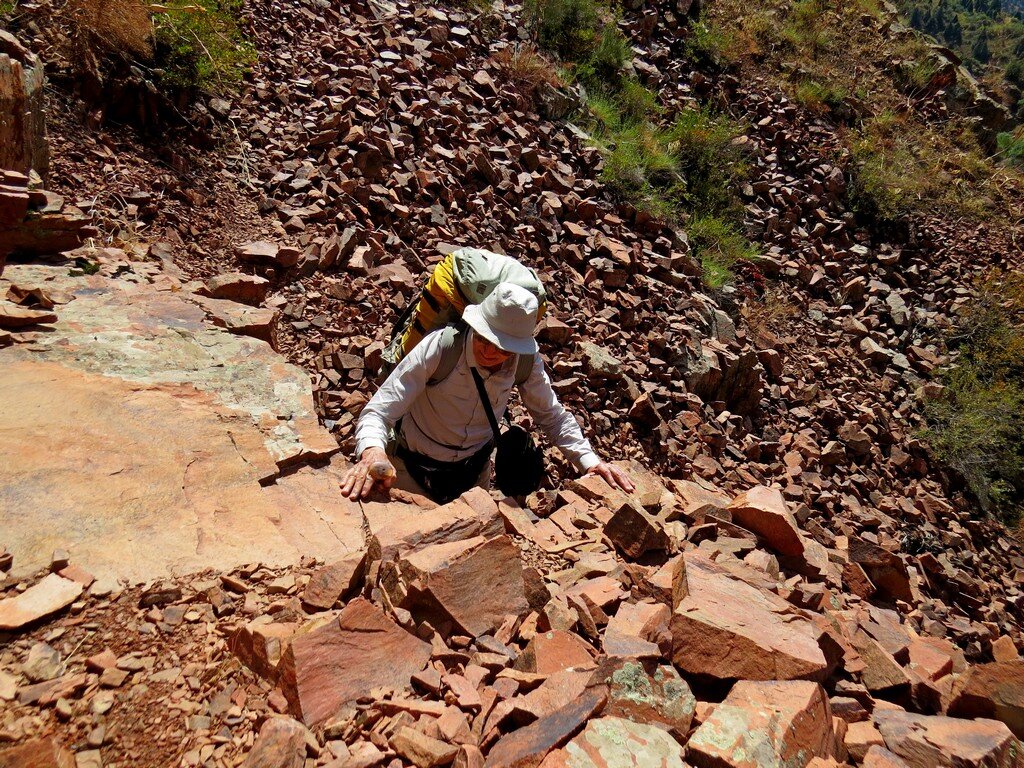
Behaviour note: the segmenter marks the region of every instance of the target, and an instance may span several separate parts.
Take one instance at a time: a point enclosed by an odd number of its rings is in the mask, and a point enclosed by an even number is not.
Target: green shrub
[[[1006,132],[998,134],[997,141],[998,155],[1003,163],[1017,168],[1024,169],[1024,133],[1019,130],[1013,133]]]
[[[813,58],[830,48],[832,43],[831,35],[825,25],[824,16],[828,7],[820,0],[798,0],[792,6],[789,18],[782,28],[781,36],[782,40],[798,51],[804,52]]]
[[[803,80],[795,87],[794,94],[796,101],[812,112],[828,112],[841,107],[848,95],[842,88],[832,85],[823,84],[815,80]]]
[[[685,199],[689,209],[699,215],[736,215],[735,184],[746,176],[747,169],[743,154],[733,141],[742,134],[742,128],[726,116],[713,114],[705,110],[687,110],[680,114],[669,134],[669,139],[680,170],[686,181]]]
[[[13,15],[16,6],[14,0],[0,0],[0,18],[7,17]]]
[[[577,65],[575,72],[576,79],[592,90],[611,91],[618,90],[622,82],[621,71],[623,67],[632,57],[629,42],[613,22],[608,22],[595,37],[595,43],[586,58]]]
[[[719,67],[731,61],[733,57],[728,54],[734,46],[733,35],[714,23],[703,14],[700,19],[691,25],[685,48],[687,57],[698,65]]]
[[[675,158],[669,152],[665,135],[647,123],[617,129],[611,136],[611,146],[602,173],[602,180],[620,197],[638,209],[663,218],[671,218],[675,216],[681,197],[682,181]]]
[[[533,30],[539,45],[542,49],[556,53],[565,61],[583,61],[589,56],[601,25],[600,8],[595,0],[527,0],[524,6],[524,17],[529,27]]]
[[[946,387],[942,397],[927,404],[925,410],[928,426],[925,435],[938,457],[961,475],[983,510],[997,514],[1008,523],[1020,519],[1024,500],[1024,275],[1016,273],[996,273],[976,282],[973,300],[961,312],[949,343],[958,355],[956,362],[943,373],[942,380]]]
[[[738,262],[757,259],[758,253],[756,249],[739,230],[735,223],[715,216],[699,216],[691,220],[686,228],[692,251],[702,265],[704,281],[712,288],[720,288],[734,280],[733,269]]]
[[[884,113],[865,124],[850,146],[854,166],[848,192],[852,208],[863,216],[876,219],[883,223],[892,223],[910,212],[928,184],[923,165],[914,154],[907,140],[907,134],[902,128],[900,118],[891,113]]]
[[[201,90],[214,92],[227,90],[241,82],[255,60],[255,50],[245,37],[238,23],[242,0],[172,0],[164,5],[166,10],[154,15],[156,66],[162,73],[161,81],[175,88]]]

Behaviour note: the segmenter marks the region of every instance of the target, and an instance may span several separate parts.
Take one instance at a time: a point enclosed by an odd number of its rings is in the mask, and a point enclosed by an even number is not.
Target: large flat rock
[[[143,281],[134,283],[98,277],[69,278],[67,267],[11,266],[0,281],[0,295],[9,283],[46,285],[76,294],[72,302],[57,306],[58,322],[35,341],[0,349],[0,455],[4,456],[4,481],[0,486],[0,540],[14,553],[16,570],[22,573],[46,566],[54,549],[67,549],[75,562],[93,573],[136,581],[211,568],[227,569],[249,561],[286,566],[305,554],[335,560],[363,547],[360,506],[343,498],[338,487],[340,468],[302,469],[279,479],[280,467],[336,451],[334,439],[316,423],[307,374],[281,359],[267,344],[210,327],[194,304]]]

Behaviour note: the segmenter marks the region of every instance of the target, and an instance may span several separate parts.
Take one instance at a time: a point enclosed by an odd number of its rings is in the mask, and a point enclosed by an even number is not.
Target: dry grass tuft
[[[553,64],[532,45],[523,45],[515,48],[509,47],[503,48],[494,55],[493,60],[517,86],[525,97],[531,98],[541,86],[545,84],[555,87],[561,87],[562,83]]]
[[[79,63],[90,66],[104,55],[114,53],[131,58],[147,60],[153,56],[153,27],[149,8],[138,0],[70,0],[66,10],[72,34],[73,43],[78,54],[87,58]]]

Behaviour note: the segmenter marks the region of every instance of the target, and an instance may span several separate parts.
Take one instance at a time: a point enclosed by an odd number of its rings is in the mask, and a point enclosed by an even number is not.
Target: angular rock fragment
[[[504,525],[496,504],[486,491],[475,487],[449,504],[436,508],[427,513],[413,505],[395,502],[387,503],[371,502],[362,504],[368,531],[367,543],[369,560],[390,560],[400,551],[407,553],[434,544],[458,541],[477,536],[491,537],[500,536],[504,531]]]
[[[948,714],[956,717],[973,718],[987,718],[1004,722],[1019,739],[1024,739],[1024,659],[971,666],[956,686],[956,694],[948,709]]]
[[[262,277],[236,272],[230,272],[217,275],[207,280],[205,287],[206,294],[215,299],[223,299],[256,306],[262,304],[266,297],[270,287],[270,281]]]
[[[1020,745],[1005,724],[991,720],[964,720],[941,716],[928,716],[893,710],[875,711],[874,717],[887,749],[903,759],[910,768],[1018,768],[1020,761]]]
[[[834,754],[834,731],[828,699],[818,684],[805,681],[774,681],[762,682],[740,681],[734,685],[728,696],[698,728],[688,742],[686,755],[688,761],[699,768],[804,768],[816,757],[829,758]]]
[[[365,560],[365,552],[360,551],[350,554],[339,560],[319,567],[312,573],[303,593],[302,600],[305,605],[315,610],[328,610],[340,599],[345,599],[351,591],[355,589],[362,576]]]
[[[782,555],[795,556],[804,553],[804,544],[795,519],[789,510],[783,495],[779,490],[762,486],[758,486],[747,491],[734,499],[728,508],[735,523],[755,533],[775,551]]]
[[[668,768],[685,768],[682,758],[683,747],[670,735],[658,727],[616,717],[604,716],[589,721],[585,729],[562,749],[551,753],[543,762],[544,768]]]
[[[279,685],[288,702],[291,713],[311,727],[321,724],[344,704],[357,698],[375,687],[403,689],[409,685],[411,676],[422,669],[430,658],[431,646],[411,635],[388,618],[381,610],[365,599],[356,598],[348,604],[335,621],[293,638],[278,667]]]
[[[632,502],[621,505],[604,527],[604,533],[625,556],[635,560],[650,551],[665,551],[669,545],[669,540],[661,523],[654,517]]]
[[[494,631],[507,616],[524,616],[529,610],[519,550],[508,535],[485,540],[481,537],[425,547],[401,558],[400,569],[409,589],[401,607],[438,625],[445,620],[453,622],[459,632],[475,637]]]
[[[0,600],[0,630],[15,630],[59,611],[72,603],[83,591],[83,585],[51,573],[21,594]]]
[[[277,623],[269,621],[263,616],[240,627],[229,639],[229,649],[246,666],[257,674],[271,681],[276,679],[277,667],[282,657],[298,627],[297,623]]]
[[[828,665],[817,642],[814,627],[792,606],[775,595],[758,589],[737,579],[714,562],[686,553],[689,593],[679,604],[671,619],[672,661],[683,672],[721,679],[775,680],[805,679],[823,680]]]
[[[451,763],[458,751],[457,747],[426,735],[409,727],[401,727],[390,741],[391,746],[399,755],[419,768],[434,768]]]
[[[574,633],[560,630],[554,630],[536,634],[518,658],[514,666],[518,670],[543,674],[551,674],[570,668],[592,668],[594,663],[590,648],[581,638]]]
[[[602,688],[591,688],[579,697],[550,714],[525,727],[515,730],[499,739],[486,756],[485,768],[537,768],[549,752],[569,740],[595,712],[599,711],[607,700],[607,691]]]
[[[302,725],[287,717],[272,717],[264,722],[256,741],[243,762],[242,768],[302,768],[305,761],[307,731]]]

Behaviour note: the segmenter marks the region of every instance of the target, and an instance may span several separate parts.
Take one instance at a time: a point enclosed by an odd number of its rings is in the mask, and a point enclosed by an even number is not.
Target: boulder
[[[905,565],[899,556],[877,545],[858,537],[854,537],[850,539],[848,552],[850,561],[860,565],[880,595],[890,600],[901,600],[911,604],[915,602],[910,586],[909,575]]]
[[[777,596],[739,580],[717,564],[691,553],[686,554],[689,593],[679,604],[671,619],[672,661],[682,672],[720,679],[783,680],[798,679],[823,680],[828,666],[816,639],[818,634],[811,623],[794,607]]]
[[[31,739],[15,746],[0,750],[0,768],[76,768],[75,756],[59,742],[55,739]]]
[[[696,701],[689,686],[671,665],[660,665],[650,674],[639,661],[609,659],[594,672],[591,683],[607,685],[609,693],[609,699],[603,713],[641,723],[660,724],[682,739],[688,734],[696,707]]]
[[[897,755],[881,746],[874,745],[870,747],[864,757],[861,768],[909,768],[906,762]]]
[[[368,560],[392,560],[399,552],[408,553],[435,544],[458,541],[478,536],[490,538],[504,533],[504,523],[498,511],[498,506],[484,489],[474,487],[450,503],[432,510],[427,514],[417,506],[396,502],[364,502],[362,506],[367,532]]]
[[[20,594],[0,600],[0,630],[16,630],[57,612],[74,602],[84,590],[83,585],[51,573],[36,584]]]
[[[564,744],[577,733],[590,718],[603,707],[607,699],[607,690],[598,687],[589,689],[579,697],[546,716],[527,726],[511,732],[498,740],[486,756],[485,768],[536,768],[552,750]]]
[[[287,717],[271,717],[265,721],[255,742],[242,764],[242,768],[302,768],[305,760],[307,731],[301,724]]]
[[[488,540],[482,537],[442,544],[435,544],[403,556],[399,567],[407,585],[407,594],[401,605],[419,619],[431,621],[436,627],[445,621],[453,623],[460,633],[475,637],[494,631],[508,615],[523,616],[529,609],[519,549],[508,535],[503,535]]]
[[[542,765],[547,768],[685,768],[682,758],[682,746],[671,736],[663,730],[653,725],[640,723],[617,717],[604,716],[589,721],[583,731],[562,749],[548,755]]]
[[[734,685],[726,698],[697,729],[688,742],[686,755],[688,762],[700,768],[804,768],[816,757],[829,758],[833,756],[835,735],[828,698],[820,685],[806,681],[740,681]]]
[[[449,745],[445,742],[422,733],[410,727],[401,727],[391,738],[390,743],[395,752],[406,760],[419,768],[433,768],[451,763],[458,751],[458,746]]]
[[[262,277],[236,272],[218,274],[206,281],[205,293],[212,298],[228,300],[251,305],[261,305],[265,299],[270,288],[270,281]]]
[[[781,491],[763,486],[757,486],[736,497],[729,506],[733,522],[757,534],[772,549],[782,555],[796,556],[804,553],[804,544],[795,519],[789,510]]]
[[[919,715],[897,710],[875,711],[874,717],[887,749],[898,756],[911,768],[1020,768],[1021,746],[1005,724],[991,720],[964,720],[942,716]]]
[[[636,560],[649,551],[666,551],[669,547],[669,539],[660,521],[630,500],[620,506],[605,525],[604,532],[620,552],[627,557]]]
[[[341,559],[317,568],[311,575],[302,596],[303,605],[314,610],[328,610],[340,599],[344,599],[355,589],[362,578],[366,558],[364,551],[348,554]]]
[[[984,664],[970,667],[957,684],[955,697],[948,708],[948,714],[956,717],[973,718],[988,718],[1004,722],[1019,739],[1024,739],[1024,659]]]
[[[334,714],[344,704],[364,695],[374,687],[405,689],[412,675],[423,669],[430,657],[431,646],[408,633],[367,600],[357,597],[345,607],[335,621],[308,632],[297,634],[283,656],[279,668],[279,685],[289,704],[291,713],[310,727],[318,725]]]

